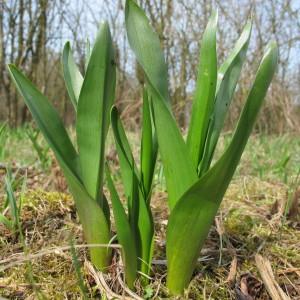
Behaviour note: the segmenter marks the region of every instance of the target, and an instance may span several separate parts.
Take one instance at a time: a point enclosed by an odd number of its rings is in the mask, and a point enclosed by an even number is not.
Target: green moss
[[[285,245],[275,244],[270,247],[270,252],[277,256],[281,257],[283,260],[287,261],[293,265],[295,266],[299,266],[300,264],[300,255],[299,248],[295,245]]]
[[[244,215],[237,209],[232,209],[228,214],[226,217],[225,224],[224,222],[226,233],[230,235],[239,235],[237,236],[244,235],[249,235],[256,222],[255,221],[252,217],[248,215]]]

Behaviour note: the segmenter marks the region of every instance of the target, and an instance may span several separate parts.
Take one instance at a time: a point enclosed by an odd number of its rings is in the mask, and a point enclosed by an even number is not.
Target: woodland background
[[[241,106],[254,76],[265,45],[271,39],[276,39],[280,49],[280,59],[278,71],[259,119],[256,130],[265,133],[282,133],[299,130],[300,118],[300,2],[296,0],[150,0],[139,0],[159,35],[169,69],[170,92],[178,121],[183,128],[188,124],[198,62],[200,41],[212,9],[218,8],[219,14],[218,51],[220,64],[232,48],[248,18],[253,17],[253,31],[247,61],[226,126],[229,131],[239,114]],[[109,20],[116,49],[118,70],[117,103],[128,126],[134,130],[139,124],[139,115],[141,90],[140,86],[143,82],[143,75],[128,46],[124,26],[124,0],[0,0],[0,122],[7,120],[10,126],[16,127],[30,121],[30,115],[22,100],[18,95],[9,77],[6,65],[13,62],[26,73],[29,77],[49,98],[55,105],[67,124],[74,122],[74,113],[63,82],[61,64],[61,52],[65,41],[70,40],[77,61],[83,71],[87,38],[93,42],[100,20]]]

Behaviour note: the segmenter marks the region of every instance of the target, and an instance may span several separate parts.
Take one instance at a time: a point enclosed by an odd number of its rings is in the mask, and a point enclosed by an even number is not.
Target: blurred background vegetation
[[[199,53],[199,45],[204,28],[212,9],[218,8],[220,14],[218,38],[219,65],[223,61],[240,33],[247,19],[253,17],[254,27],[248,57],[248,62],[243,71],[231,112],[227,120],[228,131],[239,114],[241,103],[247,93],[266,42],[271,38],[276,39],[280,49],[280,60],[279,69],[258,122],[256,130],[265,133],[282,133],[299,130],[300,118],[300,58],[298,54],[300,50],[300,2],[295,0],[139,0],[140,3],[147,13],[155,29],[159,34],[169,69],[170,92],[177,118],[184,129],[189,121],[190,104],[192,100]],[[93,39],[100,21],[106,19],[110,22],[113,37],[117,51],[118,78],[117,93],[117,103],[122,112],[123,119],[133,131],[139,124],[139,117],[141,85],[144,79],[141,71],[128,47],[124,27],[124,1],[120,0],[0,0],[0,122],[7,120],[10,126],[16,127],[30,121],[30,116],[24,103],[17,94],[8,75],[6,64],[12,62],[21,68],[54,103],[67,124],[72,124],[74,119],[73,110],[64,86],[60,61],[62,47],[67,40],[71,40],[77,61],[83,70],[86,44],[88,38]]]

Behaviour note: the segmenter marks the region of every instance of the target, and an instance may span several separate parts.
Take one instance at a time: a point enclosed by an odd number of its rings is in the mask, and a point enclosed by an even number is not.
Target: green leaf
[[[169,205],[172,209],[188,187],[197,180],[197,175],[190,158],[189,152],[174,118],[170,111],[168,104],[167,87],[167,76],[166,65],[163,58],[163,54],[160,48],[159,39],[153,31],[146,16],[133,0],[126,0],[126,6],[125,17],[127,33],[130,45],[136,56],[146,75],[147,81],[147,90],[152,100],[155,128],[156,128],[160,154],[165,167],[164,169],[169,196]]]
[[[174,294],[181,294],[188,284],[194,270],[199,253],[207,235],[212,222],[241,157],[266,93],[276,69],[278,57],[278,50],[275,43],[270,43],[267,48],[258,70],[255,80],[246,102],[232,140],[229,146],[215,165],[188,190],[178,202],[172,212],[168,223],[167,234],[167,247],[168,273],[167,284],[170,290]]]
[[[220,159],[212,169],[217,169],[221,174],[231,171],[233,174],[254,125],[255,120],[276,70],[278,59],[278,50],[276,42],[270,42],[266,48],[255,78],[255,79],[240,117],[238,124],[231,142],[228,148]]]
[[[92,198],[98,200],[102,207],[103,205],[102,193],[104,161],[105,141],[109,125],[109,116],[111,107],[114,99],[116,76],[116,70],[114,62],[114,54],[112,42],[108,24],[104,22],[101,26],[93,49],[91,55],[79,98],[77,110],[77,122],[76,127],[80,162],[82,173],[82,179],[85,187]]]
[[[137,252],[140,256],[141,244],[141,238],[139,229],[138,225],[139,215],[139,182],[138,180],[133,166],[131,169],[131,183],[132,181],[131,189],[131,193],[129,198],[128,199],[128,216],[130,225],[136,242]],[[133,159],[132,157],[131,166],[133,165]],[[138,265],[139,267],[139,263],[138,261]]]
[[[139,197],[139,207],[138,222],[138,226],[140,234],[140,260],[139,264],[141,272],[144,274],[149,275],[151,268],[152,259],[153,255],[154,233],[154,224],[150,206],[144,198],[140,190]]]
[[[222,78],[218,82],[216,99],[214,109],[209,127],[208,134],[207,132],[205,151],[201,162],[200,175],[207,171],[211,163],[216,146],[224,124],[225,118],[229,109],[241,71],[243,64],[245,60],[251,33],[251,22],[248,22],[244,29],[233,50],[227,59],[220,68],[218,78]]]
[[[203,154],[208,127],[211,114],[212,113],[215,99],[216,86],[217,80],[217,64],[216,41],[216,35],[218,15],[215,11],[211,17],[205,30],[201,46],[199,67],[198,72],[198,77],[196,85],[196,91],[193,103],[191,119],[187,139],[187,143],[194,165],[195,170],[198,171],[198,166]]]
[[[138,173],[137,168],[134,162],[134,159],[125,131],[119,116],[118,109],[114,106],[111,111],[111,123],[112,127],[118,155],[121,170],[122,180],[124,187],[125,194],[127,198],[130,198],[132,194],[132,168],[134,168],[137,177]]]
[[[149,104],[148,95],[145,88],[143,98],[143,121],[142,130],[141,153],[141,178],[145,197],[149,203],[150,197],[155,166],[156,162],[157,154],[157,139],[156,134],[154,130],[154,124],[152,119],[150,103]]]
[[[37,124],[57,158],[59,162],[64,161],[64,163],[74,175],[80,178],[79,174],[80,174],[79,170],[77,154],[65,128],[59,116],[46,97],[38,91],[38,89],[13,65],[9,65],[8,68],[12,78],[16,85],[18,90],[24,99],[24,100]]]
[[[144,13],[133,0],[127,0],[125,10],[126,28],[131,48],[133,49],[139,63],[142,67],[146,75],[151,82],[155,89],[165,101],[169,102],[168,83],[168,72],[163,53],[160,47],[160,41],[157,35],[151,27]]]
[[[137,275],[137,259],[136,242],[131,228],[129,223],[123,206],[116,190],[113,182],[111,178],[109,167],[106,164],[106,177],[109,191],[110,191],[112,205],[117,233],[118,240],[122,247],[122,254],[123,260],[125,264],[125,275],[126,281],[129,287],[133,288]]]
[[[86,46],[85,61],[85,71],[86,71],[88,66],[91,54],[91,45],[89,39],[87,39],[86,42]]]
[[[3,133],[6,126],[6,122],[0,126],[0,138],[2,134]],[[0,146],[1,146],[1,145],[0,144]]]
[[[150,270],[151,262],[153,251],[152,247],[153,241],[154,227],[151,212],[144,194],[142,190],[142,184],[138,175],[138,173],[130,147],[116,107],[113,107],[111,113],[111,122],[121,169],[122,181],[124,186],[125,194],[128,200],[128,213],[129,221],[136,243],[137,255],[141,258],[138,262],[138,268],[142,270],[143,273],[148,274]]]
[[[74,198],[79,218],[82,224],[85,238],[88,243],[95,244],[108,244],[110,239],[110,230],[106,219],[100,206],[88,194],[82,184],[80,178],[77,158],[77,154],[61,121],[57,113],[48,101],[46,97],[42,95],[28,79],[14,66],[10,64],[9,70],[14,81],[19,91],[23,97],[36,122],[55,155],[63,171],[68,183],[71,192]],[[106,268],[109,263],[109,251],[105,248],[93,248],[90,249],[92,261],[96,266],[102,270]]]
[[[12,221],[11,221],[7,218],[1,213],[0,214],[0,224],[3,224],[6,228],[10,230],[14,230],[14,226]]]
[[[11,180],[11,174],[10,170],[7,170],[7,173],[5,177],[5,188],[8,201],[10,210],[10,212],[12,219],[12,224],[14,225],[14,229],[17,229],[19,226],[19,212],[17,204],[17,200],[14,193]]]
[[[243,60],[245,59],[242,59],[245,54],[244,54],[247,50],[249,44],[249,40],[251,35],[252,27],[252,22],[251,20],[246,23],[241,35],[237,41],[233,49],[230,53],[226,60],[223,62],[218,71],[218,78],[216,90],[218,94],[220,86],[220,85],[223,80],[224,77],[228,70],[234,62],[234,59],[235,61],[238,55],[242,61]]]
[[[64,78],[68,93],[71,101],[76,111],[80,92],[82,86],[83,80],[83,78],[77,66],[73,57],[71,49],[70,42],[67,42],[64,47],[63,51],[62,62]]]
[[[139,228],[138,224],[139,216],[139,199],[140,181],[138,177],[138,173],[126,134],[122,124],[116,107],[113,107],[111,111],[111,122],[115,140],[118,155],[120,164],[122,180],[127,201],[128,207],[128,216],[129,222],[136,244],[136,250],[138,255],[140,255],[141,247],[141,237]],[[138,268],[141,262],[138,261]]]
[[[93,199],[89,195],[82,184],[70,171],[62,162],[61,166],[68,183],[69,188],[74,198],[80,221],[82,225],[85,239],[88,244],[101,244],[104,246],[91,247],[89,248],[91,257],[91,260],[96,267],[102,271],[107,272],[110,262],[111,251],[109,247],[109,244],[111,236],[109,223],[106,216],[98,203]]]

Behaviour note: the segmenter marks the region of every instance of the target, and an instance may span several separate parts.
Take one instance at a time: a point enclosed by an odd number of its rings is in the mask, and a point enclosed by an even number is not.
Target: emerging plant
[[[6,200],[4,204],[3,211],[0,215],[0,222],[9,230],[14,234],[22,234],[21,229],[21,224],[20,217],[22,204],[22,200],[25,190],[26,178],[23,178],[23,181],[21,190],[21,194],[18,200],[16,196],[15,189],[19,184],[19,183],[12,174],[11,170],[7,168],[5,178],[5,184]],[[6,215],[9,214],[9,217]]]
[[[6,122],[4,123],[0,126],[0,157],[2,158],[5,146],[5,136]]]
[[[44,146],[39,143],[38,138],[39,140],[40,130],[38,129],[36,129],[29,127],[25,131],[28,138],[29,138],[31,142],[33,147],[37,154],[41,165],[43,169],[43,170],[47,170],[50,165],[51,161],[51,159],[48,154],[49,152],[49,146]]]
[[[171,211],[167,231],[167,261],[168,268],[167,285],[172,294],[181,294],[187,286],[194,270],[200,250],[204,242],[228,186],[241,157],[277,65],[278,54],[277,45],[273,41],[267,46],[232,139],[227,149],[210,169],[214,151],[232,98],[236,87],[243,63],[245,59],[251,32],[251,23],[247,23],[232,52],[218,70],[217,66],[216,43],[217,13],[213,13],[208,24],[203,37],[200,54],[200,60],[196,90],[187,140],[184,140],[171,112],[168,90],[168,70],[160,46],[160,42],[144,13],[133,0],[127,0],[125,12],[127,34],[130,45],[144,71],[146,79],[146,87],[150,97],[160,154],[164,168],[169,199],[169,206]]]
[[[153,240],[154,230],[153,219],[150,206],[152,183],[157,155],[157,144],[151,110],[149,103],[147,92],[144,92],[142,138],[141,142],[140,171],[136,165],[127,138],[116,108],[113,108],[111,114],[111,121],[117,150],[119,158],[123,184],[127,200],[128,216],[126,214],[122,203],[117,193],[110,175],[110,172],[107,166],[107,181],[110,192],[113,211],[116,225],[118,240],[121,245],[123,250],[126,270],[126,280],[128,285],[132,287],[138,271],[144,274],[149,275],[153,252]],[[144,284],[148,281],[144,279]]]
[[[0,128],[0,138],[4,132],[5,126],[6,128],[6,123],[5,123],[1,125]]]
[[[76,131],[78,152],[75,148],[58,114],[45,96],[41,94],[35,86],[13,65],[9,65],[10,74],[37,124],[55,155],[64,173],[70,190],[74,198],[79,218],[82,224],[85,237],[88,244],[96,244],[90,248],[91,261],[101,270],[105,270],[110,262],[110,252],[105,245],[109,243],[111,237],[110,228],[110,216],[108,203],[103,193],[104,159],[105,141],[109,125],[110,112],[114,99],[116,76],[116,71],[113,46],[108,24],[104,22],[101,26],[91,53],[87,55],[87,65],[84,79],[78,69],[72,56],[69,42],[65,46],[63,52],[63,66],[64,76],[68,92],[76,112]]]

